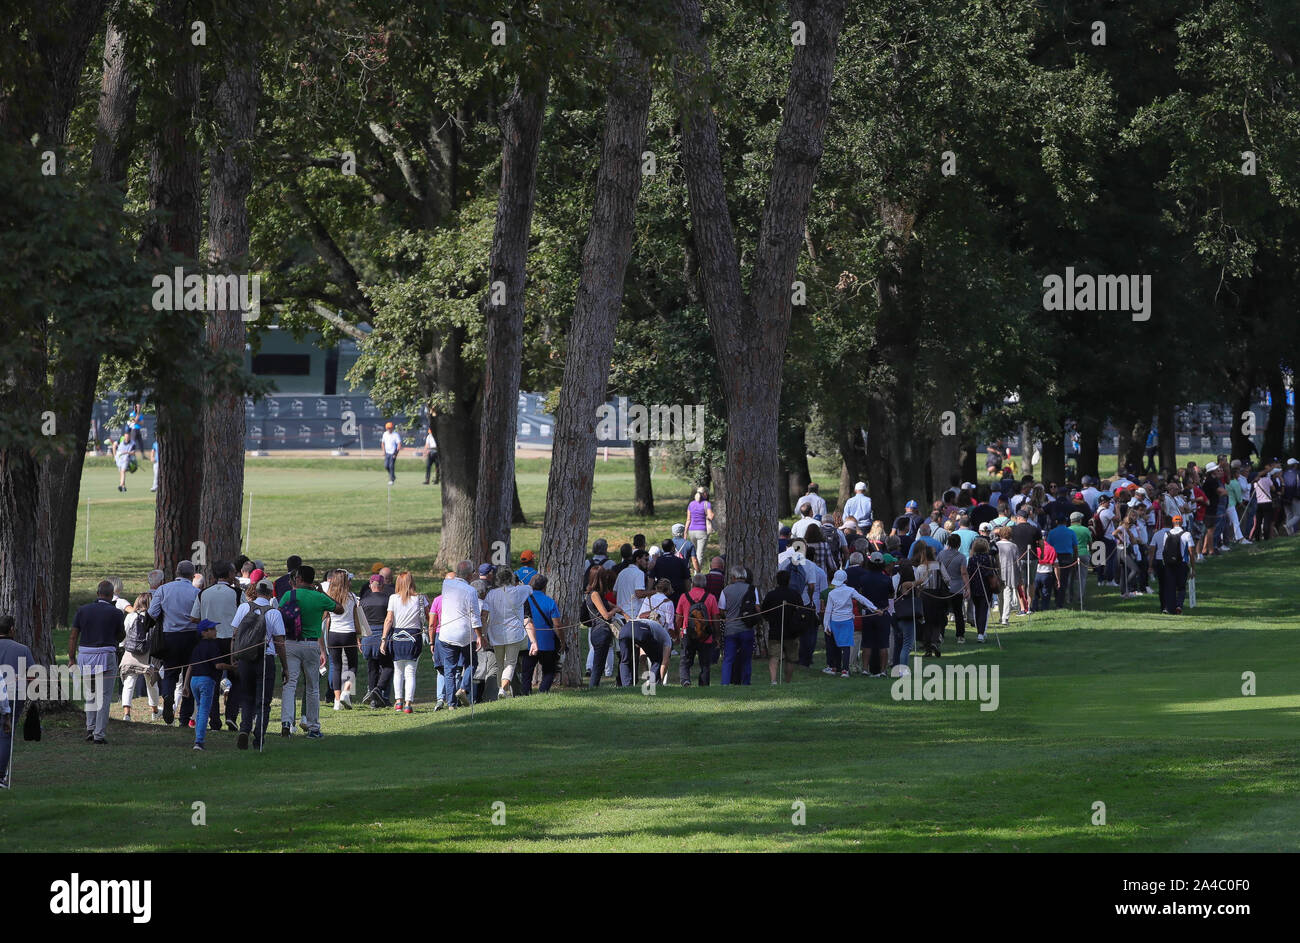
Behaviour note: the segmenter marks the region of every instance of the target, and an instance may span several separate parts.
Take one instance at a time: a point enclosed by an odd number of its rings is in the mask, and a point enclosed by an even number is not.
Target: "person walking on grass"
[[[596,665],[604,664],[613,646],[615,620],[620,611],[615,601],[614,590],[615,577],[613,571],[594,564],[588,571],[588,582],[585,590],[584,603],[587,609],[589,626],[589,645]],[[589,677],[589,689],[599,687],[601,673],[598,669],[593,669]]]
[[[289,678],[283,687],[281,699],[281,736],[290,737],[295,720],[296,700],[299,682],[304,685],[305,699],[302,718],[297,723],[310,739],[322,739],[319,716],[320,694],[319,673],[328,663],[322,620],[324,613],[341,615],[344,608],[342,604],[313,588],[315,581],[315,568],[305,564],[298,567],[294,575],[294,586],[278,600],[287,639],[286,644],[289,666]]]
[[[698,680],[700,686],[708,686],[721,619],[716,599],[707,589],[708,576],[704,573],[698,572],[692,577],[690,589],[679,598],[677,604],[677,623],[681,635],[683,647],[679,663],[679,679],[682,687],[689,687],[692,667],[697,657],[700,665]],[[795,630],[794,634],[797,644],[798,634]]]
[[[755,642],[755,629],[741,617],[746,602],[752,601],[757,609],[759,601],[756,597],[756,590],[748,580],[748,572],[745,567],[733,566],[729,570],[730,580],[719,601],[719,609],[724,613],[724,643],[725,649],[722,662],[722,685],[750,685],[752,667],[752,658]]]
[[[789,587],[791,575],[790,570],[779,570],[775,578],[776,586],[763,599],[761,605],[767,624],[769,644],[769,671],[771,684],[778,684],[778,677],[782,677],[785,683],[791,682],[798,659],[803,626],[808,609],[800,595]]]
[[[402,440],[400,434],[396,432],[392,422],[386,422],[385,431],[382,437],[382,445],[384,453],[385,467],[389,480],[390,485],[395,483],[395,466],[396,460],[402,448]]]
[[[538,689],[539,693],[546,693],[552,688],[559,663],[559,656],[565,647],[562,634],[555,629],[564,623],[556,602],[546,594],[548,580],[545,575],[537,574],[531,579],[532,592],[525,602],[527,615],[533,626],[534,649],[521,655],[519,680],[522,694],[528,697],[532,692],[533,675],[537,666],[541,665],[541,679]]]
[[[676,630],[676,612],[672,597],[673,587],[670,579],[660,578],[654,582],[651,594],[642,600],[637,619],[646,623],[662,652],[662,657],[659,661],[657,683],[666,685],[673,642],[672,637]]]
[[[201,620],[208,620],[217,624],[216,638],[224,656],[229,656],[234,632],[233,616],[242,601],[236,582],[234,565],[226,561],[219,561],[213,565],[214,583],[200,592],[191,610],[191,616]],[[233,670],[219,675],[219,693],[215,710],[211,712],[210,721],[213,730],[221,729],[221,715],[220,694],[227,694],[225,715],[227,729],[234,732],[237,728],[238,697],[231,694],[234,683]],[[233,663],[230,657],[225,657],[222,662]]]
[[[694,563],[697,571],[701,567],[709,535],[713,528],[714,512],[706,489],[699,486],[687,508],[687,518],[685,522],[686,536],[695,544]]]
[[[149,615],[163,624],[164,651],[162,656],[163,670],[161,679],[163,700],[163,723],[169,726],[176,717],[175,710],[176,691],[180,689],[179,722],[183,727],[190,723],[194,702],[180,683],[184,665],[188,664],[190,652],[198,641],[198,634],[194,627],[198,622],[191,614],[199,592],[193,587],[194,565],[188,559],[177,564],[174,580],[161,585],[153,594],[148,611]]]
[[[134,461],[135,446],[129,435],[123,433],[114,449],[115,464],[119,472],[119,484],[117,490],[123,493],[127,491],[125,482],[127,473]]]
[[[233,621],[237,628],[253,610],[259,611],[265,630],[266,649],[253,658],[242,660],[236,674],[240,705],[240,716],[237,746],[240,750],[248,749],[251,736],[254,749],[261,749],[270,720],[275,681],[275,665],[277,657],[281,664],[281,685],[287,685],[289,677],[289,661],[285,638],[285,627],[281,614],[274,604],[274,586],[268,579],[251,583],[246,592],[246,599],[236,611]]]
[[[840,676],[847,679],[850,675],[848,668],[854,641],[854,602],[869,612],[875,612],[876,608],[868,598],[847,585],[847,573],[843,570],[837,570],[833,575],[823,614],[823,626],[830,639],[839,651]]]
[[[436,484],[440,483],[437,445],[434,433],[434,427],[432,423],[428,426],[424,444],[425,464],[425,474],[424,485],[430,484],[430,476],[432,472],[432,483]]]
[[[488,593],[483,603],[481,617],[487,637],[497,657],[496,680],[500,698],[513,697],[512,683],[521,651],[527,651],[529,655],[537,656],[535,629],[530,615],[525,609],[525,603],[533,591],[531,586],[519,584],[514,572],[503,566],[495,575],[495,585]]]
[[[186,669],[185,686],[191,690],[196,701],[194,750],[202,752],[205,748],[205,733],[221,675],[224,670],[234,668],[228,647],[224,654],[217,637],[218,624],[208,619],[202,619],[198,627],[200,637],[191,654],[191,663]]]
[[[123,721],[128,722],[132,720],[132,703],[137,680],[143,678],[145,682],[151,721],[156,721],[162,717],[158,687],[158,670],[148,653],[148,639],[152,621],[147,614],[152,594],[147,592],[137,595],[132,611],[125,615],[124,627],[126,633],[119,671],[122,682],[122,693]]]
[[[1189,576],[1195,574],[1196,551],[1191,535],[1184,530],[1182,516],[1175,516],[1164,540],[1162,555],[1165,578],[1163,582],[1164,593],[1162,613],[1181,615]]]
[[[861,671],[864,676],[887,677],[891,634],[893,626],[889,610],[889,603],[894,593],[893,581],[885,571],[885,557],[879,551],[870,553],[866,560],[866,571],[863,576],[860,592],[869,602],[860,620],[862,635],[860,642],[861,662]]]
[[[422,642],[428,605],[427,600],[417,593],[412,574],[408,571],[402,571],[397,575],[395,592],[388,599],[388,610],[382,630],[381,650],[390,652],[394,660],[394,711],[409,714],[414,712],[412,706],[416,688],[417,664],[423,647]]]
[[[476,572],[473,562],[463,561],[457,564],[454,577],[444,581],[442,588],[442,603],[437,640],[438,649],[436,659],[442,665],[445,676],[445,689],[452,699],[448,707],[469,705],[469,689],[472,688],[475,652],[483,648],[481,601],[477,592],[470,584]]]
[[[104,580],[98,583],[96,600],[79,608],[72,619],[68,651],[68,663],[78,665],[86,691],[86,741],[101,745],[107,743],[106,735],[112,699],[113,679],[117,672],[117,644],[125,638],[124,613],[112,604],[113,588],[110,581]]]
[[[367,661],[368,691],[361,701],[373,708],[387,708],[390,703],[391,686],[393,679],[393,660],[390,652],[381,650],[383,625],[388,611],[388,600],[395,588],[385,583],[384,577],[378,572],[371,575],[359,603],[370,633],[361,641],[360,652]]]
[[[330,663],[330,676],[333,693],[333,710],[352,709],[352,694],[355,688],[358,663],[358,642],[356,621],[359,617],[357,597],[351,592],[348,570],[338,569],[329,574],[326,595],[344,606],[341,616],[330,613],[325,614],[326,645]]]

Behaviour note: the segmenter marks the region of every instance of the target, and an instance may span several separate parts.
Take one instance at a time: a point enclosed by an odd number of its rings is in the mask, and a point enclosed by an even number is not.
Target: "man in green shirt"
[[[290,737],[295,719],[297,686],[301,675],[304,688],[303,716],[299,725],[311,739],[321,739],[319,716],[319,671],[328,664],[325,635],[322,630],[323,613],[342,614],[345,607],[329,596],[314,589],[315,573],[313,566],[301,565],[294,574],[292,588],[280,598],[279,605],[286,632],[285,648],[288,661],[288,678],[282,688],[282,737]],[[295,606],[298,613],[297,620],[292,616]],[[300,625],[300,631],[295,631],[295,625]]]
[[[1078,551],[1076,559],[1079,563],[1078,578],[1082,592],[1086,585],[1086,576],[1091,556],[1090,546],[1093,538],[1091,531],[1083,524],[1084,518],[1082,512],[1071,512],[1069,528],[1075,535]]]

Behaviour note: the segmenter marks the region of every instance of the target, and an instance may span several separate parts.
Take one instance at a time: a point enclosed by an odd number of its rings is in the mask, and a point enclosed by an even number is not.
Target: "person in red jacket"
[[[680,663],[680,682],[682,687],[689,687],[691,668],[697,656],[700,662],[699,684],[706,687],[709,683],[710,670],[716,644],[716,636],[722,624],[716,598],[707,591],[707,574],[697,573],[691,578],[691,588],[678,599],[676,610],[677,629],[683,642]]]

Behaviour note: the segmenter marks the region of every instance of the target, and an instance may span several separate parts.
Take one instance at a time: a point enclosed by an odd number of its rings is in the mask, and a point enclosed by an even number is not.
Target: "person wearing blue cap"
[[[201,638],[190,653],[190,664],[186,671],[185,684],[193,693],[196,703],[195,715],[189,725],[195,729],[194,751],[204,751],[205,735],[219,677],[223,671],[235,669],[229,656],[222,653],[222,649],[217,640],[218,622],[204,618],[197,627]]]

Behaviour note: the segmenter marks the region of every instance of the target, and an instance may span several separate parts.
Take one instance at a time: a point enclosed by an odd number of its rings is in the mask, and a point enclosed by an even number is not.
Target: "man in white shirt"
[[[248,749],[251,733],[254,748],[261,750],[269,718],[275,686],[275,663],[277,656],[281,664],[281,684],[287,681],[289,672],[284,625],[280,613],[273,603],[273,584],[268,580],[258,581],[255,598],[252,604],[263,610],[266,634],[266,647],[260,656],[238,662],[236,681],[239,686],[239,703],[241,710],[237,748]],[[233,614],[232,620],[236,627],[251,610],[249,602],[242,602]]]
[[[844,504],[844,518],[852,517],[857,521],[866,525],[866,529],[870,529],[872,518],[872,501],[866,494],[866,483],[859,481],[854,486],[855,494]]]
[[[808,487],[808,493],[799,499],[795,504],[795,508],[801,508],[806,502],[812,509],[812,515],[818,522],[827,514],[827,505],[825,501],[818,493],[820,486],[816,483],[810,483]]]
[[[1095,482],[1091,476],[1084,476],[1082,482],[1084,486],[1081,491],[1084,500],[1089,506],[1092,511],[1096,511],[1101,492],[1094,486]]]
[[[632,631],[630,624],[641,608],[642,600],[649,596],[647,573],[649,566],[649,557],[646,551],[638,550],[633,553],[632,563],[621,570],[615,580],[614,591],[618,608],[627,616],[628,623],[620,627],[611,625],[619,640],[618,649],[620,661],[620,678],[626,683],[628,678],[636,678],[635,666],[625,660],[636,658],[636,645],[623,645],[627,633]],[[597,671],[594,662],[590,670]]]
[[[453,702],[447,706],[469,706],[467,689],[472,683],[474,652],[482,649],[481,601],[477,592],[469,583],[477,575],[473,562],[463,561],[456,566],[456,577],[445,580],[442,587],[442,601],[436,645],[437,661],[443,667],[446,690],[453,692]]]
[[[402,447],[401,436],[395,431],[392,421],[385,424],[385,431],[382,438],[382,442],[385,458],[385,467],[388,473],[390,485],[395,483],[395,464],[396,458]]]
[[[813,516],[813,506],[804,499],[796,506],[801,516],[791,527],[791,538],[796,539],[803,539],[811,526],[819,526],[818,520]]]
[[[432,471],[433,483],[440,483],[437,446],[432,424],[427,431],[424,447],[426,466],[426,476],[423,484],[430,485],[430,476]]]

